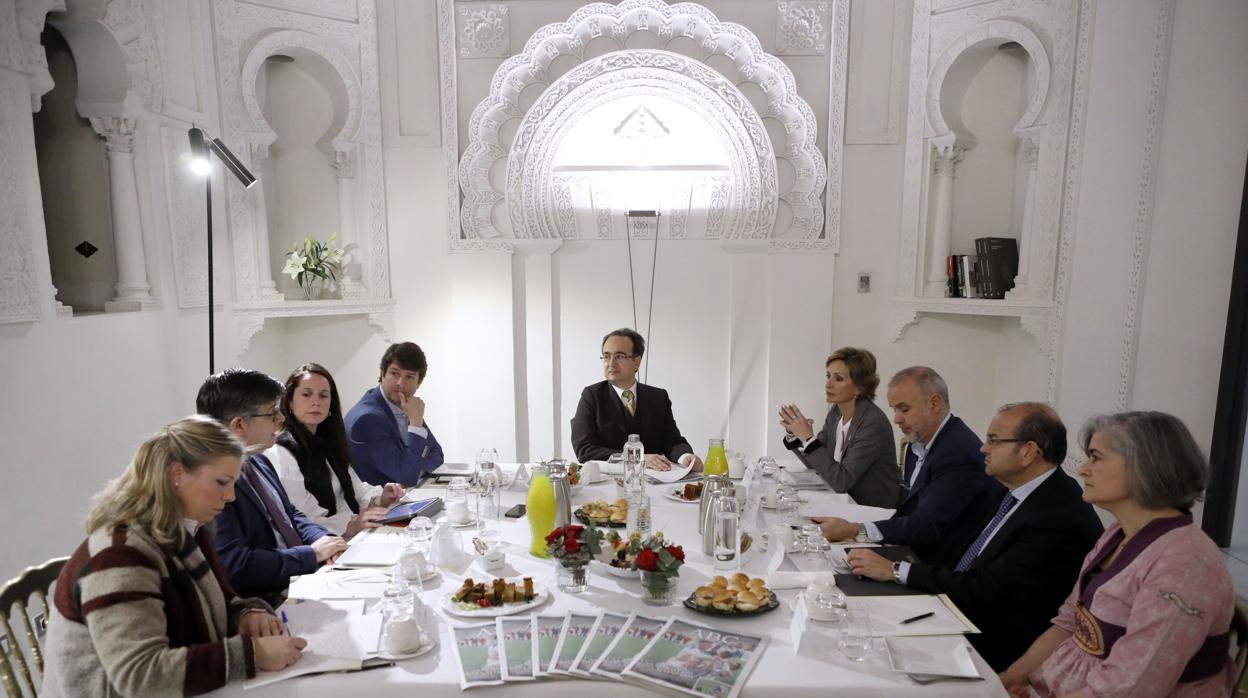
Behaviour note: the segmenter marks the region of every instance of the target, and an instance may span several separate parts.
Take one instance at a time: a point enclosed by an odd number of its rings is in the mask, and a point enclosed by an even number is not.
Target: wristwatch
[[[897,561],[892,562],[893,581],[900,584],[901,583],[900,574],[901,562]]]
[[[859,524],[854,539],[855,542],[862,543],[868,542],[869,541],[865,524]]]

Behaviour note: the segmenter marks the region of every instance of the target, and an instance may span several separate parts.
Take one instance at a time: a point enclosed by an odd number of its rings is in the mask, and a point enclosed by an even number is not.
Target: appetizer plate
[[[587,524],[591,523],[595,526],[600,527],[623,528],[627,526],[627,522],[603,522],[593,521],[584,515],[581,508],[577,508],[574,512],[574,517],[582,523]]]
[[[755,616],[772,611],[781,606],[773,590],[768,600],[763,603],[754,611],[740,611],[736,610],[726,611],[720,610],[713,607],[698,607],[693,593],[682,602],[685,607],[699,613],[723,617],[738,617]]]
[[[665,492],[663,496],[668,499],[684,503],[696,504],[700,503],[700,498],[694,499],[687,499],[685,498],[675,490],[670,490]]]
[[[619,578],[636,580],[640,578],[640,572],[636,570],[620,568],[594,559],[593,569],[602,570],[608,574]]]
[[[513,603],[470,610],[453,600],[453,593],[441,597],[440,604],[442,610],[453,615],[466,618],[491,618],[516,614],[530,610],[544,604],[550,595],[544,590],[535,588],[535,594],[533,599],[527,602]]]

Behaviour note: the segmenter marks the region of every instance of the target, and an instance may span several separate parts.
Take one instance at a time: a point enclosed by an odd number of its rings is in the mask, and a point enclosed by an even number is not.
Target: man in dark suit
[[[391,345],[383,355],[380,365],[379,385],[368,390],[346,415],[345,426],[353,468],[363,482],[381,486],[393,481],[406,486],[418,485],[422,477],[439,467],[444,461],[443,450],[424,418],[426,406],[423,400],[415,395],[426,376],[428,367],[426,356],[417,344],[405,342]]]
[[[577,458],[581,461],[604,460],[621,451],[629,434],[639,434],[644,447],[647,467],[662,470],[670,469],[672,461],[683,466],[693,462],[695,469],[700,469],[702,464],[678,429],[673,415],[671,403],[666,390],[638,383],[636,378],[646,346],[640,334],[631,329],[618,329],[605,336],[601,348],[605,380],[584,388],[571,425],[571,436]]]
[[[965,528],[978,522],[981,515],[996,505],[1003,493],[1003,488],[985,473],[980,440],[960,419],[950,413],[947,384],[932,368],[917,366],[899,371],[889,382],[887,396],[896,423],[909,440],[902,487],[895,513],[887,520],[860,524],[833,517],[816,517],[829,540],[857,540],[909,546],[920,559],[935,564],[955,564],[965,544]]]
[[[984,446],[988,472],[1009,490],[993,514],[979,524],[980,531],[954,565],[894,563],[865,548],[850,551],[848,561],[855,574],[883,581],[892,580],[933,594],[946,593],[983,633],[967,637],[998,673],[1024,654],[1034,640],[1050,627],[1050,622],[1076,581],[1083,559],[1102,533],[1102,524],[1090,505],[1082,500],[1082,487],[1060,468],[1067,449],[1066,430],[1055,411],[1040,402],[1004,405],[992,420]]]
[[[292,505],[272,465],[261,455],[252,455],[245,462],[241,476],[235,483],[235,496],[214,519],[216,530],[214,542],[234,590],[242,596],[257,596],[277,607],[292,576],[314,572],[322,563],[336,559],[346,548],[345,541],[314,522]],[[254,453],[270,448],[283,421],[280,401],[285,389],[280,382],[260,372],[241,368],[232,368],[207,378],[200,388],[196,401],[197,411],[220,421]]]

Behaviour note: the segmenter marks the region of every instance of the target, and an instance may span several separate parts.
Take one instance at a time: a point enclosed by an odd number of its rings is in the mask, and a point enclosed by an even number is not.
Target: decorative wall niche
[[[349,248],[347,273],[340,283],[341,301],[285,301],[277,291],[272,272],[286,249],[271,250],[264,180],[250,190],[229,187],[229,221],[233,240],[236,305],[236,348],[241,354],[267,317],[299,317],[308,315],[369,314],[371,323],[382,328],[392,323],[393,301],[389,299],[389,267],[381,141],[376,0],[359,0],[326,15],[301,6],[266,7],[230,0],[214,3],[222,112],[224,116],[223,138],[254,170],[261,170],[277,137],[261,106],[261,82],[270,56],[291,56],[320,75],[318,81],[344,103],[337,105],[324,137],[318,138],[326,165],[332,168],[337,208],[336,227],[340,243]],[[334,230],[330,229],[301,232],[323,238]]]
[[[1043,4],[1011,0],[934,10],[931,0],[915,2],[897,297],[893,302],[892,338],[899,341],[906,326],[928,313],[1015,316],[1049,359],[1056,344],[1055,282],[1067,142],[1071,79],[1075,57],[1078,10],[1074,0]],[[989,235],[1019,239],[1020,261],[1014,288],[1005,300],[944,298],[946,255],[974,253],[973,238]],[[1005,201],[976,210],[970,188],[981,194],[989,178],[1007,195]],[[994,83],[993,90],[1013,90],[1018,97],[1011,105],[976,98],[977,83]],[[960,192],[955,177],[962,168],[975,180]]]
[[[708,233],[712,238],[767,240],[830,248],[822,198],[827,181],[827,162],[816,146],[817,128],[812,110],[798,94],[792,71],[779,59],[764,52],[758,38],[745,27],[721,21],[706,8],[690,3],[669,6],[659,0],[626,0],[618,5],[592,4],[577,10],[566,22],[550,24],[531,35],[522,51],[503,62],[496,72],[488,95],[474,110],[468,126],[467,145],[462,157],[448,163],[449,172],[457,174],[463,196],[451,195],[460,216],[451,231],[453,249],[506,250],[512,240],[561,237],[559,221],[582,219],[593,224],[598,237],[614,237],[625,204],[586,183],[555,172],[555,152],[573,124],[611,100],[609,91],[662,94],[693,110],[695,102],[718,105],[705,118],[715,126],[729,158],[731,177],[706,177],[703,185],[709,197],[723,200],[724,228]],[[447,40],[453,14],[445,3],[440,12],[443,70],[444,125],[455,122],[454,43]],[[672,206],[667,230],[682,234],[695,208]],[[838,32],[828,32],[837,42],[844,37],[844,5],[838,3]],[[795,3],[819,14],[828,11],[828,3]],[[835,136],[828,139],[840,157],[840,109]],[[582,197],[581,213],[572,212],[576,196]],[[456,157],[451,137],[447,158]]]

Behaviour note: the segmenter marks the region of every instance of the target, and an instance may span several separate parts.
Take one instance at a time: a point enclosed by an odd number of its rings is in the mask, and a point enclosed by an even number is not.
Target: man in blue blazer
[[[980,516],[995,506],[1004,494],[1004,488],[986,474],[980,440],[964,422],[950,413],[947,384],[931,367],[915,366],[900,371],[889,382],[887,396],[896,422],[909,441],[899,501],[894,514],[888,520],[859,524],[833,517],[815,518],[829,540],[857,540],[909,546],[921,560],[934,564],[955,564],[967,542],[968,530],[979,523]]]
[[[234,590],[242,596],[258,596],[275,606],[279,604],[292,576],[314,572],[322,563],[336,559],[346,548],[345,541],[314,522],[292,505],[272,465],[262,455],[252,455],[245,463],[241,476],[235,483],[235,496],[214,519],[215,531],[214,542]],[[259,371],[232,368],[206,378],[197,395],[197,412],[219,420],[247,446],[249,452],[257,452],[272,446],[277,431],[283,423],[280,402],[284,389],[281,383]]]
[[[353,467],[362,481],[376,485],[397,482],[405,486],[418,485],[422,477],[439,467],[444,461],[443,450],[424,419],[425,402],[415,394],[426,376],[428,367],[425,354],[417,344],[406,342],[391,345],[384,354],[380,366],[379,385],[368,390],[344,418]]]

